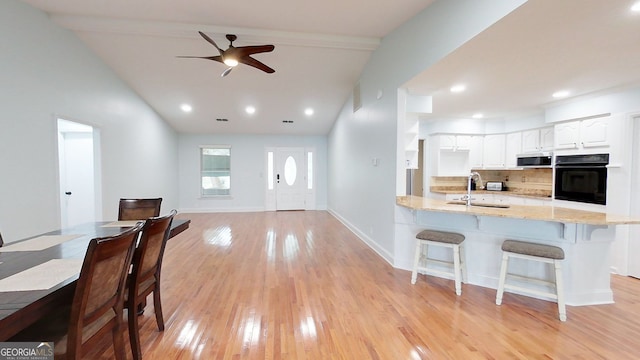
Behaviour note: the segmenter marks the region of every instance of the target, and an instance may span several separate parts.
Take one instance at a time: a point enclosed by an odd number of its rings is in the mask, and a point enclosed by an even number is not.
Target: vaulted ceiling
[[[434,0],[367,1],[363,0],[302,2],[294,0],[212,2],[203,0],[116,0],[104,1],[66,0],[22,0],[48,13],[54,22],[72,31],[152,107],[180,133],[327,134],[349,96],[371,54],[385,35],[431,4]],[[516,117],[537,112],[554,103],[551,92],[568,89],[573,97],[640,85],[640,14],[629,11],[633,0],[530,0],[524,5],[406,84],[411,94],[432,95],[434,113],[427,118],[467,118],[479,112],[490,118]],[[237,34],[236,46],[274,44],[275,51],[253,56],[277,71],[269,74],[241,64],[225,77],[219,76],[227,68],[223,64],[207,60],[177,58],[181,55],[206,56],[218,55],[218,51],[197,34],[199,30],[207,33],[223,50],[228,44],[224,34]],[[465,83],[468,89],[462,94],[450,94],[449,87],[457,83]],[[181,111],[182,103],[192,105],[192,112]],[[247,106],[256,107],[253,115],[244,112]],[[304,115],[305,108],[314,108],[313,116]]]

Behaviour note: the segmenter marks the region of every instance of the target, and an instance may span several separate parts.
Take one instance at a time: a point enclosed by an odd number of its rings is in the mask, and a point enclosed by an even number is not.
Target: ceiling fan
[[[254,67],[267,73],[274,73],[275,70],[250,56],[251,55],[259,53],[270,52],[274,50],[274,45],[244,46],[234,48],[233,43],[237,38],[237,36],[232,34],[227,34],[226,37],[230,42],[229,46],[226,50],[222,50],[212,39],[200,30],[199,33],[206,41],[210,43],[219,51],[220,55],[206,57],[200,56],[177,56],[180,58],[198,58],[211,60],[221,62],[229,67],[220,76],[224,77],[230,73],[232,69],[240,63]]]

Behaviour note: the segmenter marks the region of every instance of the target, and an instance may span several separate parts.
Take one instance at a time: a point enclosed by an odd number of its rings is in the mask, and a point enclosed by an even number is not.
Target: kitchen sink
[[[476,202],[472,202],[470,206],[479,207],[502,208],[508,208],[511,206],[507,204],[490,203]],[[463,205],[466,205],[466,201],[450,201],[446,203],[448,204]]]

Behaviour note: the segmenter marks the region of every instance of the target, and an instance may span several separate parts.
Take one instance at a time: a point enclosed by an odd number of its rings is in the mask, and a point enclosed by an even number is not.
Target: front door
[[[275,170],[276,210],[301,210],[305,209],[305,175],[304,148],[277,148],[275,156]]]

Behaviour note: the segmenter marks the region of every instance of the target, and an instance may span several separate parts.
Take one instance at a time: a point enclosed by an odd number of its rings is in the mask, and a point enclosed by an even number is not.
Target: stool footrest
[[[556,299],[557,301],[557,296],[555,293],[540,291],[515,285],[507,284],[504,285],[504,290],[510,290],[517,291],[521,293],[531,294],[532,295],[548,297],[552,299]]]
[[[436,275],[449,279],[455,280],[455,276],[453,273],[441,270],[431,268],[419,267],[418,266],[417,271],[418,273],[432,275]]]

